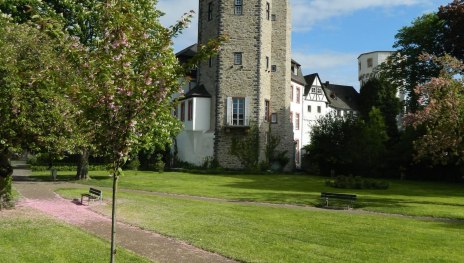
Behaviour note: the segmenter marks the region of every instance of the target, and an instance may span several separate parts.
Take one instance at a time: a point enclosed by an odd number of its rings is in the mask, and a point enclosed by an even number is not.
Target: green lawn
[[[359,190],[337,189],[325,186],[323,177],[294,175],[212,175],[170,172],[164,173],[127,171],[125,176],[121,178],[119,185],[121,189],[131,189],[221,198],[235,200],[314,205],[319,201],[320,192],[325,191],[349,193],[357,194],[359,199],[357,205],[366,210],[390,213],[398,213],[408,215],[442,217],[464,219],[464,184],[390,180],[390,188],[386,190]],[[103,187],[111,187],[111,179],[106,172],[89,172],[93,179],[83,183]],[[73,177],[74,172],[62,172],[58,175],[63,179],[68,179]],[[48,172],[34,172],[35,177],[44,178],[48,176]]]
[[[205,249],[246,262],[464,262],[462,250],[464,246],[464,223],[424,221],[403,217],[366,214],[356,214],[343,211],[318,211],[299,208],[290,208],[268,207],[250,204],[240,204],[216,201],[203,201],[172,197],[163,197],[141,193],[120,193],[118,200],[118,217],[123,220],[163,234],[183,240]],[[58,190],[61,195],[73,199],[80,194],[81,190],[67,190]],[[110,206],[94,206],[98,211],[110,215]]]
[[[39,214],[35,211],[24,209],[18,210],[0,211],[0,262],[5,263],[33,263],[54,262],[58,263],[77,262],[109,262],[109,243],[84,232],[74,227],[60,223],[54,220]],[[138,256],[124,249],[119,248],[117,258],[119,262],[151,262]]]

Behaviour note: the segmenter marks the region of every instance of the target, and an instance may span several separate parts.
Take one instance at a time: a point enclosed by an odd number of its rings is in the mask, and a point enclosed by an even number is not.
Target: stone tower
[[[197,80],[198,85],[203,85],[212,98],[210,125],[215,132],[214,145],[214,156],[222,167],[231,168],[241,168],[240,161],[229,154],[233,136],[245,135],[253,124],[260,128],[259,159],[264,161],[265,155],[264,151],[269,134],[280,137],[280,144],[277,151],[287,151],[288,157],[292,161],[294,152],[293,131],[289,111],[290,104],[291,64],[291,18],[288,0],[199,0],[199,23],[198,42],[199,46],[220,35],[227,35],[230,39],[223,46],[218,55],[199,65]],[[293,169],[293,162],[290,161],[287,170]]]

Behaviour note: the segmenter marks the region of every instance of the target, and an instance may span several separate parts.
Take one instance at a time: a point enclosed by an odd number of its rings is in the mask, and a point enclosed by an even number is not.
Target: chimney
[[[326,81],[325,84],[327,86],[329,86],[330,83],[328,82],[330,81]]]

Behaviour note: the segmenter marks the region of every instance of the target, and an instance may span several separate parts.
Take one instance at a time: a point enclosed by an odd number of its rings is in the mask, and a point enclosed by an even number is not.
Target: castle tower
[[[290,102],[291,64],[291,20],[288,0],[199,0],[199,23],[198,42],[199,46],[220,35],[227,35],[230,39],[223,46],[218,55],[200,64],[198,70],[197,82],[199,86],[203,86],[211,96],[211,107],[210,126],[214,131],[214,156],[222,167],[231,168],[242,168],[239,160],[230,154],[232,138],[242,136],[248,133],[252,125],[259,128],[259,160],[265,160],[265,147],[270,134],[280,137],[280,144],[277,151],[287,151],[288,158],[292,161],[294,152],[293,131],[289,115]],[[293,169],[293,161],[285,169]]]

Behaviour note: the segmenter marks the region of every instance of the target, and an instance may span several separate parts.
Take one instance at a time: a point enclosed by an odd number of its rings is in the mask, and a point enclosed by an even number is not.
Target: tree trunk
[[[116,196],[118,183],[119,175],[119,166],[116,166],[113,173],[113,179],[112,200],[112,217],[111,238],[111,251],[110,262],[113,263],[115,262],[116,248],[115,240],[116,228]]]
[[[1,206],[3,206],[3,201],[4,203],[8,203],[10,202],[12,198],[11,194],[12,182],[13,166],[12,168],[9,158],[9,154],[8,150],[4,149],[6,150],[0,150],[0,202],[2,202]]]
[[[88,174],[89,158],[89,150],[84,148],[79,156],[79,158],[77,168],[76,179],[79,180],[84,180],[88,178]]]

